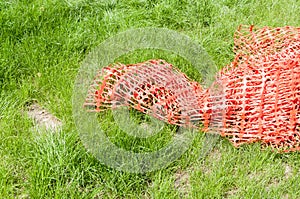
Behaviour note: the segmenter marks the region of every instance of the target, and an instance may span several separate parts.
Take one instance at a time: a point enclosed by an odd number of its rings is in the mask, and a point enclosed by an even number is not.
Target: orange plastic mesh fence
[[[235,50],[236,56],[234,61],[220,72],[219,79],[223,82],[226,96],[226,114],[221,131],[221,135],[228,137],[233,142],[235,146],[245,143],[260,141],[265,145],[269,145],[275,148],[288,151],[300,149],[300,62],[300,28],[287,27],[279,28],[271,28],[267,27],[256,30],[252,27],[241,26],[235,36]]]
[[[221,136],[226,137],[237,147],[244,143],[261,142],[263,146],[270,146],[284,152],[295,151],[300,151],[300,28],[289,27],[273,28],[265,27],[257,30],[252,26],[240,26],[235,35],[235,59],[231,64],[223,68],[216,76],[216,81],[211,88],[203,89],[199,83],[192,81],[185,75],[168,63],[162,60],[152,60],[137,64],[127,65],[117,64],[103,68],[96,77],[89,90],[85,105],[91,107],[90,111],[101,111],[123,105],[128,106],[167,122],[171,124],[192,126],[198,128],[204,125],[204,131],[208,128],[212,118],[212,114],[216,111],[222,112],[222,117],[218,118],[217,129]],[[215,85],[222,85],[223,100],[219,101],[212,91]],[[213,108],[223,104],[223,108]]]
[[[140,111],[172,124],[198,127],[202,123],[208,123],[208,120],[204,121],[205,116],[202,110],[205,109],[203,103],[198,104],[208,97],[206,95],[207,92],[203,92],[199,83],[192,81],[185,75],[164,60],[151,60],[146,62],[129,65],[118,64],[105,67],[99,72],[89,90],[85,105],[91,107],[90,111],[102,111],[108,108],[115,108],[119,106],[129,106]]]

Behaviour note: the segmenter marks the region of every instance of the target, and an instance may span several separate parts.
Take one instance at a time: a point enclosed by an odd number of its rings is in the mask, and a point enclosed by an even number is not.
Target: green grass
[[[123,0],[102,1],[94,0],[1,0],[0,5],[0,165],[0,198],[179,198],[183,197],[194,198],[300,198],[299,183],[300,153],[286,154],[275,154],[268,150],[262,151],[258,144],[246,146],[236,149],[225,139],[220,139],[213,151],[204,158],[199,159],[204,138],[202,134],[197,135],[190,149],[177,160],[166,168],[146,174],[132,174],[115,170],[104,165],[87,152],[80,140],[72,118],[72,99],[73,86],[77,73],[85,56],[103,41],[119,32],[132,28],[149,27],[165,27],[187,35],[204,47],[219,68],[229,64],[233,58],[233,34],[239,24],[254,24],[258,26],[300,26],[300,2],[296,0],[279,1],[217,0],[210,1],[172,0]],[[39,134],[32,130],[33,122],[23,114],[25,103],[35,100],[63,121],[64,125],[60,133]],[[142,61],[152,58],[163,58],[177,65],[192,78],[198,80],[199,76],[188,65],[182,58],[167,52],[151,50],[139,52],[134,52],[117,59],[128,63]],[[122,140],[121,146],[129,150],[132,145],[153,150],[157,145],[151,141],[120,139],[125,135],[115,127],[109,129],[108,135],[113,136],[113,141]],[[186,188],[175,187],[179,170],[190,178],[182,183]],[[167,141],[159,136],[169,139],[173,127],[167,127],[166,133],[156,137],[156,141],[162,145]],[[108,117],[108,124],[114,124]]]

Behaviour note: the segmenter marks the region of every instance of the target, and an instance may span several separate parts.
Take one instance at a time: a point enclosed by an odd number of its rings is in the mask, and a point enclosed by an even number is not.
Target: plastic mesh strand
[[[100,111],[119,106],[128,106],[172,124],[193,126],[198,128],[204,125],[204,130],[208,129],[212,116],[216,112],[222,112],[221,117],[214,118],[213,122],[217,124],[217,129],[221,136],[226,137],[237,147],[244,143],[261,142],[263,146],[270,146],[284,152],[300,150],[300,38],[300,29],[292,27],[274,28],[265,27],[261,29],[256,29],[252,26],[240,26],[235,35],[235,52],[236,56],[233,62],[217,74],[217,79],[211,88],[205,90],[196,82],[192,81],[185,75],[168,63],[162,60],[152,60],[142,63],[129,65],[117,64],[103,68],[96,77],[90,88],[85,105],[91,107],[90,111]],[[212,92],[215,85],[223,85],[220,93],[224,95],[221,101],[217,100],[216,92]],[[222,109],[217,107],[224,104]]]

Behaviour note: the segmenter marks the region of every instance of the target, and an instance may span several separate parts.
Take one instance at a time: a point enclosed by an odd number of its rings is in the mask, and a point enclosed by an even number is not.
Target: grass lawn
[[[199,158],[202,152],[204,136],[200,131],[191,146],[183,155],[166,168],[148,173],[136,174],[116,170],[101,163],[91,154],[87,152],[81,141],[72,116],[72,93],[78,70],[85,57],[102,42],[113,35],[131,28],[154,27],[164,27],[187,35],[205,48],[215,63],[220,68],[230,63],[233,58],[233,34],[239,24],[262,26],[283,26],[288,25],[300,27],[300,0],[275,1],[263,0],[211,0],[196,1],[188,0],[110,0],[0,0],[0,160],[0,198],[300,198],[300,153],[276,154],[268,150],[261,150],[259,144],[249,145],[236,149],[225,139],[219,139],[214,149],[203,158]],[[139,140],[123,139],[125,135],[117,128],[108,112],[103,125],[107,127],[107,133],[115,143],[126,149],[145,146],[151,149],[164,144],[170,137],[173,127],[169,126],[153,140]],[[63,122],[62,131],[55,133],[39,132],[33,128],[35,123],[24,113],[26,104],[36,101]],[[145,50],[122,56],[118,59],[126,63],[144,61],[151,58],[164,58],[185,70],[181,64],[186,62],[173,54],[158,50]],[[198,76],[191,71],[185,71],[193,79],[197,80]]]

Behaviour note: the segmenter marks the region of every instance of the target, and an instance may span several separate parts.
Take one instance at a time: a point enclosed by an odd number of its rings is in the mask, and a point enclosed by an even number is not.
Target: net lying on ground
[[[237,147],[245,143],[259,142],[264,146],[269,146],[282,152],[300,151],[300,28],[290,27],[291,26],[276,28],[265,27],[258,29],[252,26],[240,26],[234,36],[235,49],[235,58],[232,63],[224,67],[216,76],[216,80],[210,88],[205,89],[197,82],[190,79],[184,74],[170,64],[163,60],[151,60],[141,63],[128,65],[120,64],[114,64],[103,68],[96,76],[89,90],[84,106],[90,108],[87,110],[97,112],[121,106],[127,106],[172,124],[200,128],[205,132],[216,131],[222,136],[227,138]]]

